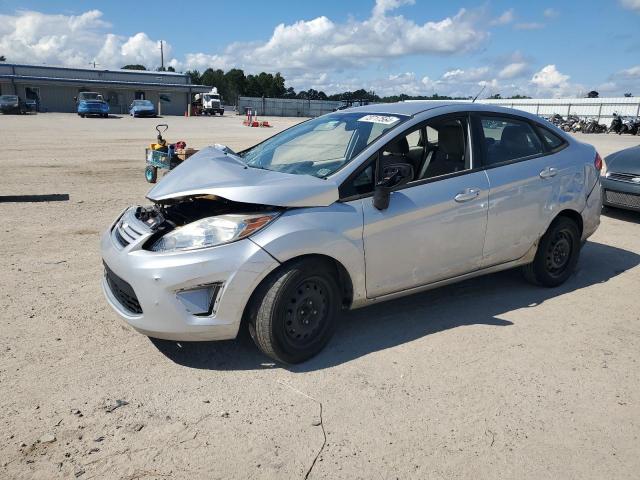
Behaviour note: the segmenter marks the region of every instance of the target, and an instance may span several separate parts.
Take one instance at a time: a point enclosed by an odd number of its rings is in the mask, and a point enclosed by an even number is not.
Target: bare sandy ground
[[[69,200],[44,203],[0,203],[0,326],[0,478],[200,479],[259,478],[411,478],[612,479],[639,478],[640,452],[640,215],[613,211],[602,217],[602,226],[583,250],[577,273],[559,289],[540,289],[524,283],[516,271],[498,274],[346,314],[332,342],[320,356],[294,369],[273,366],[246,337],[230,342],[195,344],[150,341],[123,324],[103,301],[98,235],[125,206],[144,202],[143,147],[154,139],[156,119],[80,119],[73,115],[45,114],[36,116],[0,117],[2,160],[0,195],[69,194]],[[167,118],[169,140],[183,139],[196,148],[218,141],[239,149],[294,123],[299,119],[271,119],[274,129],[242,128],[239,117]],[[595,135],[580,137],[597,145],[603,155],[639,142],[639,138]]]

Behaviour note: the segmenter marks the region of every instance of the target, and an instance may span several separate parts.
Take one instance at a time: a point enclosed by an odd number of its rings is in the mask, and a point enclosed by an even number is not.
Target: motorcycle
[[[613,113],[613,118],[610,126],[607,131],[607,133],[609,133],[613,132],[619,134],[621,134],[622,126],[623,126],[622,117],[616,113]]]

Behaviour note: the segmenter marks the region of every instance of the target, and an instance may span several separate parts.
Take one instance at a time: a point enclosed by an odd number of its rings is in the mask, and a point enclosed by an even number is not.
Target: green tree
[[[184,73],[189,77],[189,80],[191,84],[200,85],[202,84],[201,79],[201,75],[198,70],[188,70]]]
[[[6,57],[4,55],[0,55],[0,62],[2,62],[6,61]]]
[[[246,77],[242,69],[231,69],[224,74],[226,88],[226,93],[223,93],[223,97],[229,101],[235,102],[238,96],[245,95],[246,93]]]
[[[172,66],[168,66],[167,69],[168,72],[175,72],[175,68]]]
[[[130,64],[123,66],[122,69],[131,70],[147,70],[147,69],[144,65],[138,64]]]

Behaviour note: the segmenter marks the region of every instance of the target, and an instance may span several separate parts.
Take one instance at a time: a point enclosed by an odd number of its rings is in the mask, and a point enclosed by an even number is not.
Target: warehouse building
[[[15,94],[26,100],[35,100],[40,112],[76,112],[75,98],[79,92],[92,91],[100,93],[109,104],[111,113],[128,113],[129,106],[135,98],[151,100],[162,115],[183,115],[187,109],[193,94],[209,91],[211,87],[190,84],[189,77],[182,73],[127,70],[111,70],[59,67],[36,65],[25,65],[0,62],[0,94]]]

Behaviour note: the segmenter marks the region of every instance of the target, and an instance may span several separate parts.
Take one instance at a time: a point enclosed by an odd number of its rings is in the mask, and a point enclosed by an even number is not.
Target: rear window
[[[514,160],[544,153],[544,149],[538,136],[528,122],[521,121],[510,118],[492,117],[481,118],[481,124],[485,139],[484,145],[485,161],[485,165],[490,165]]]
[[[540,133],[544,141],[551,150],[554,150],[562,146],[566,142],[561,138],[554,134],[545,128],[539,127]]]

